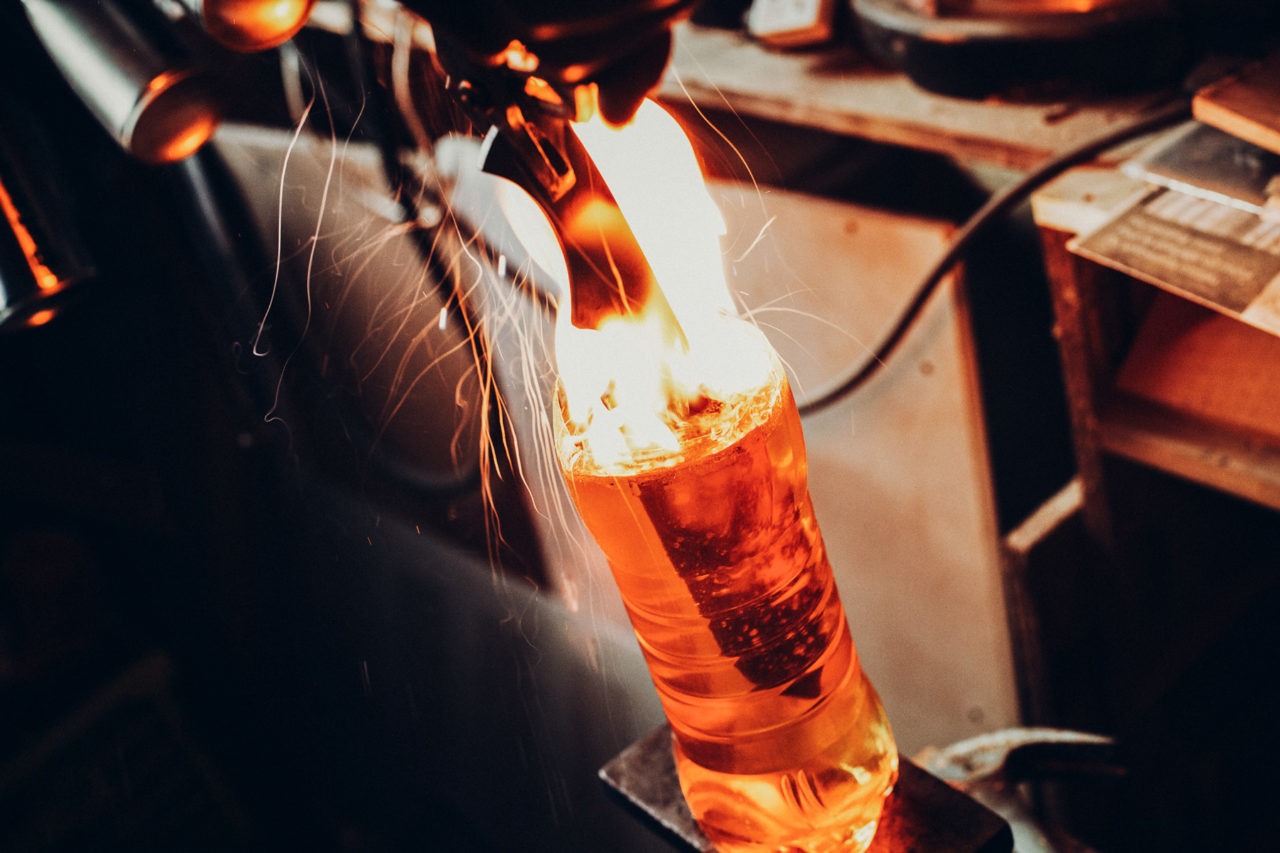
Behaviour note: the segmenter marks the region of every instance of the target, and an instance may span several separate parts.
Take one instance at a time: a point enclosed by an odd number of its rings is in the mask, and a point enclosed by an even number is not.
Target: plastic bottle
[[[864,851],[871,842],[886,797],[896,780],[898,761],[892,733],[877,695],[860,666],[808,492],[806,455],[796,403],[782,370],[776,365],[768,386],[724,400],[701,400],[680,423],[678,449],[640,451],[622,467],[598,465],[586,440],[561,418],[558,441],[562,471],[582,518],[606,554],[673,732],[676,763],[684,796],[704,833],[720,851]]]

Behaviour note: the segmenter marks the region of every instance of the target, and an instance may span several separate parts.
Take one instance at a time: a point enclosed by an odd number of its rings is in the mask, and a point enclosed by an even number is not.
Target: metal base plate
[[[903,758],[898,783],[888,799],[875,839],[868,853],[901,853],[905,851],[929,851],[933,853],[1011,853],[1013,837],[1009,826],[999,815]],[[681,794],[675,770],[670,728],[664,726],[626,748],[600,770],[599,777],[631,808],[680,849],[711,853],[715,847],[701,834]]]

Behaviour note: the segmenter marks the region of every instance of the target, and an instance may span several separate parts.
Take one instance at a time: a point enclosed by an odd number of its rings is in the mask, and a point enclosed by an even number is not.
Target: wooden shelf
[[[1100,427],[1103,449],[1280,510],[1280,359],[1280,338],[1214,311],[1164,292],[1157,292],[1148,307],[1128,353],[1115,378],[1116,397],[1104,412]]]
[[[1166,93],[1153,93],[1099,100],[1034,103],[974,101],[931,94],[913,84],[906,76],[874,65],[850,45],[797,53],[765,49],[737,32],[683,25],[677,29],[672,62],[659,94],[672,102],[692,101],[702,107],[729,109],[736,113],[950,155],[961,160],[993,164],[1021,170],[1031,168],[1051,155],[1120,125],[1166,98]]]
[[[1038,224],[1058,236],[1047,242],[1047,256],[1059,308],[1058,331],[1072,405],[1079,460],[1087,482],[1098,475],[1094,459],[1099,452],[1119,456],[1274,509],[1280,509],[1280,425],[1276,423],[1280,377],[1280,338],[1229,316],[1069,253],[1064,244],[1071,235],[1092,229],[1142,191],[1143,183],[1104,168],[1077,169],[1046,187],[1032,202]],[[1121,319],[1139,303],[1144,305],[1136,317]],[[1123,290],[1147,297],[1134,301]]]
[[[1280,447],[1262,442],[1256,437],[1241,431],[1222,427],[1168,408],[1125,395],[1118,395],[1099,420],[1100,444],[1105,451],[1280,511]]]

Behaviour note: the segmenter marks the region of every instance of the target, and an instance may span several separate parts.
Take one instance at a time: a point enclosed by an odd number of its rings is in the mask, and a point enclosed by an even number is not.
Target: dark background
[[[627,638],[598,635],[590,648],[572,640],[581,621],[534,594],[542,576],[525,508],[517,494],[498,491],[508,543],[492,568],[479,493],[465,468],[416,476],[369,448],[378,423],[325,365],[323,334],[294,352],[302,320],[295,304],[273,314],[271,356],[248,356],[274,275],[273,254],[240,203],[240,192],[212,151],[177,166],[147,167],[127,159],[88,115],[31,38],[17,3],[0,7],[0,142],[6,187],[22,187],[47,214],[45,239],[76,257],[82,275],[54,323],[0,334],[0,850],[633,850],[665,848],[604,794],[594,770],[661,720],[641,663]],[[1124,719],[1142,795],[1116,787],[1092,788],[1095,806],[1080,824],[1103,849],[1261,849],[1276,823],[1259,770],[1275,745],[1266,693],[1275,674],[1275,586],[1255,600],[1158,705]],[[1070,443],[1057,381],[1047,296],[1023,285],[1036,268],[1035,240],[1024,219],[1010,223],[972,258],[974,306],[1003,528],[1007,530],[1070,476]],[[762,124],[737,140],[744,151],[778,137],[828,153],[821,169],[798,174],[762,152],[756,171],[787,187],[881,204],[905,203],[893,173],[912,175],[905,204],[959,220],[981,202],[981,192],[946,162],[893,149],[813,138]],[[1149,580],[1146,602],[1186,596],[1221,571],[1267,571],[1279,562],[1274,516],[1224,499],[1189,516],[1181,537],[1168,536],[1168,520],[1203,500],[1146,473],[1120,470],[1132,490],[1158,496],[1133,520],[1145,548],[1184,554],[1219,535],[1233,547],[1191,556],[1192,574]],[[1088,633],[1097,607],[1092,565],[1041,579],[1036,595],[1059,646],[1048,649],[1063,724],[1107,724],[1106,638]],[[235,117],[287,128],[275,55],[229,59],[222,72]],[[360,100],[342,92],[342,46],[318,41],[303,46],[333,72],[332,106],[346,128]]]

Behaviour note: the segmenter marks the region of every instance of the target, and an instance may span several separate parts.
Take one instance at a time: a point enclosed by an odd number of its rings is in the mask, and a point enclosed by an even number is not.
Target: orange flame
[[[622,469],[637,460],[661,457],[672,465],[679,460],[681,430],[691,409],[710,401],[741,397],[769,383],[778,369],[776,358],[757,328],[739,319],[725,279],[720,243],[725,224],[706,187],[692,146],[678,122],[655,102],[646,101],[630,124],[615,128],[597,117],[574,128],[598,168],[651,266],[672,313],[648,306],[633,315],[608,320],[592,331],[573,327],[567,310],[560,312],[556,333],[556,360],[571,440],[605,469]]]
[[[201,8],[206,29],[219,43],[233,50],[251,52],[263,50],[280,45],[296,34],[306,23],[317,0],[205,0]]]
[[[58,277],[40,258],[39,248],[29,230],[23,222],[21,214],[3,184],[0,182],[0,208],[14,233],[40,290],[50,292],[59,289],[62,284]]]

